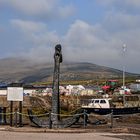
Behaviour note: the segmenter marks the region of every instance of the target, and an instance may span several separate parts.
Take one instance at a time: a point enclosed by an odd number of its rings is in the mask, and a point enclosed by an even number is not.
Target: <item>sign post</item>
[[[19,126],[22,127],[23,126],[22,121],[22,101],[19,101]]]
[[[14,125],[13,124],[13,101],[10,101],[10,126]]]
[[[19,101],[19,126],[22,126],[22,108],[23,94],[23,87],[8,87],[7,90],[7,101],[10,101],[10,114],[11,112],[10,117],[10,126],[14,125],[13,124],[13,101]]]

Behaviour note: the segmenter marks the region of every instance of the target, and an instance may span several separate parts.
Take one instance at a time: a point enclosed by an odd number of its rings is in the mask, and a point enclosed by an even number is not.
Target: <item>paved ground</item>
[[[104,129],[79,129],[75,128],[67,129],[57,129],[39,128],[26,126],[22,127],[11,127],[8,125],[4,125],[0,126],[0,140],[140,140],[140,130],[135,128],[132,129],[124,127],[125,128],[116,128],[110,129],[112,128]]]
[[[125,134],[121,134],[120,136],[120,134],[104,133],[94,133],[96,132],[88,133],[31,133],[17,132],[1,131],[0,132],[0,140],[119,140],[123,139],[124,140],[139,140],[140,137],[136,135]]]

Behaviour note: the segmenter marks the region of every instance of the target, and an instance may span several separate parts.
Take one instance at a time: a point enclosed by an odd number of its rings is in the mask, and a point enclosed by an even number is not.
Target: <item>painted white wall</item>
[[[0,90],[0,95],[7,95],[7,90]]]
[[[34,89],[25,89],[24,92],[25,94],[29,93],[27,94],[31,94],[35,93],[36,90]],[[0,96],[3,95],[7,95],[7,90],[5,89],[1,89],[0,92]]]

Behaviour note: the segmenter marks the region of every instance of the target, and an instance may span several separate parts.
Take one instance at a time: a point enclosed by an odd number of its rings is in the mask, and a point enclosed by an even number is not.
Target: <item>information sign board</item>
[[[23,87],[8,87],[7,90],[7,100],[10,101],[23,101]]]

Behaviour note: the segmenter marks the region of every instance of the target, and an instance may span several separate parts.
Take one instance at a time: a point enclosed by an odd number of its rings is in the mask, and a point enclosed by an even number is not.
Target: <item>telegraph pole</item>
[[[125,65],[125,58],[126,46],[127,48],[126,44],[123,44],[122,49],[123,47],[123,90],[125,90],[125,68],[126,70]]]

